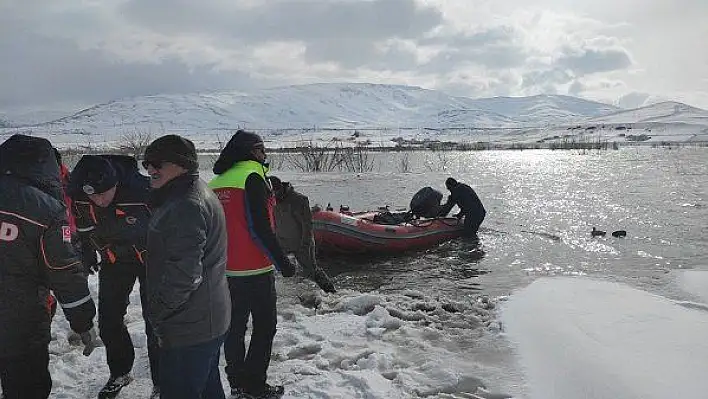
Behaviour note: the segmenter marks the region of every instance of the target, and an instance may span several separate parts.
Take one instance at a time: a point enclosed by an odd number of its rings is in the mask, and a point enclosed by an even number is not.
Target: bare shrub
[[[404,173],[409,173],[410,171],[410,153],[406,151],[407,152],[400,152],[400,157],[398,167],[399,172]]]
[[[142,158],[145,150],[149,144],[153,141],[154,137],[152,131],[136,128],[131,131],[127,132],[122,135],[122,141],[119,145],[118,149],[122,152],[133,156],[138,159]]]
[[[328,172],[336,170],[341,167],[342,159],[340,155],[342,147],[341,144],[333,142],[329,145],[318,145],[311,141],[303,145],[299,145],[291,152],[284,154],[284,161],[286,161],[295,169],[305,172]]]
[[[374,168],[374,157],[366,149],[365,145],[360,144],[355,147],[344,147],[340,154],[342,159],[341,164],[346,171],[359,173],[372,171]]]

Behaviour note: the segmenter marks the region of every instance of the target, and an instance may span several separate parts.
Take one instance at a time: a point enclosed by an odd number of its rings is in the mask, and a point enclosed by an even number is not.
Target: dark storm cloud
[[[572,74],[561,68],[553,68],[553,69],[529,71],[523,75],[522,87],[525,88],[539,87],[545,90],[551,90],[556,91],[556,85],[562,85],[571,82],[574,78]]]
[[[380,70],[404,71],[416,69],[416,57],[414,53],[398,46],[393,46],[381,49],[370,43],[357,40],[316,40],[307,45],[305,53],[305,60],[311,62],[324,62],[333,61],[345,68],[350,69],[364,67]]]
[[[0,18],[0,49],[3,59],[0,65],[0,106],[11,106],[59,101],[86,101],[99,102],[121,97],[160,93],[175,93],[214,89],[239,88],[256,84],[249,76],[236,72],[218,72],[208,65],[192,68],[175,58],[164,59],[159,64],[141,63],[128,63],[109,59],[99,50],[82,50],[71,40],[50,38],[27,31],[7,19]]]
[[[443,23],[443,16],[437,9],[418,6],[414,0],[384,0],[364,1],[318,0],[272,1],[252,7],[239,6],[236,2],[227,2],[216,0],[193,1],[189,0],[131,0],[122,8],[129,19],[151,29],[170,34],[189,32],[223,39],[235,44],[252,45],[281,41],[302,42],[305,46],[305,60],[311,62],[333,62],[344,68],[366,67],[371,69],[394,70],[410,70],[415,68],[415,53],[395,47],[382,50],[378,48],[389,39],[419,39],[427,32]]]
[[[618,49],[610,48],[604,49],[582,48],[580,49],[565,49],[564,53],[556,62],[558,66],[567,68],[579,76],[595,73],[606,72],[628,68],[632,63],[630,56],[624,49]]]
[[[435,8],[417,6],[414,0],[384,0],[362,1],[320,0],[270,1],[251,7],[239,6],[237,1],[209,0],[130,0],[121,8],[127,18],[146,27],[167,33],[182,33],[189,32],[227,38],[233,38],[250,43],[259,43],[273,41],[302,41],[347,39],[371,42],[395,37],[402,38],[416,38],[443,22],[442,14]]]
[[[483,66],[492,69],[505,69],[517,67],[524,64],[529,55],[526,49],[517,44],[518,40],[518,34],[513,28],[505,26],[497,26],[471,34],[460,34],[450,37],[437,37],[424,39],[419,44],[437,46],[444,45],[445,49],[439,53],[424,66],[424,70],[430,72],[447,72],[456,69],[461,65],[470,63]]]

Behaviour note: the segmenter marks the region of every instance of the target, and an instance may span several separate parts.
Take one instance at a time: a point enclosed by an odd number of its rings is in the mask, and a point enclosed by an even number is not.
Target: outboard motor
[[[421,217],[432,218],[437,217],[438,211],[440,210],[443,194],[436,190],[430,187],[424,187],[417,192],[413,197],[410,203],[410,212],[417,217]]]

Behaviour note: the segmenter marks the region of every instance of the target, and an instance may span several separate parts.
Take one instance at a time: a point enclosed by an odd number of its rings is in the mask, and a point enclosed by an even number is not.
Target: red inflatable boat
[[[374,223],[374,217],[378,212],[344,213],[329,211],[318,211],[313,213],[313,231],[318,249],[324,252],[347,253],[368,253],[372,254],[381,253],[393,253],[416,249],[428,248],[448,240],[462,236],[463,223],[454,218],[417,219],[395,225]]]

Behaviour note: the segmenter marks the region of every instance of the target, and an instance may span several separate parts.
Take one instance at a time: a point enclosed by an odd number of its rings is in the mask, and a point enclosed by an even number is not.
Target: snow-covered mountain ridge
[[[651,132],[657,140],[703,141],[708,134],[708,111],[677,102],[666,102],[631,110],[625,110],[611,105],[563,95],[540,95],[525,97],[468,98],[413,86],[362,83],[320,83],[272,88],[248,93],[234,91],[182,94],[165,94],[126,98],[95,105],[54,120],[17,124],[0,110],[0,120],[6,120],[0,127],[0,136],[21,131],[50,136],[56,141],[76,144],[88,142],[92,144],[116,142],[130,132],[148,130],[153,136],[168,132],[182,134],[205,143],[220,141],[232,131],[239,128],[253,129],[276,141],[291,141],[305,138],[330,139],[357,129],[380,141],[389,135],[406,137],[423,135],[444,139],[449,135],[454,140],[532,142],[556,136],[587,134],[587,127],[606,138],[620,129],[633,128],[632,134]]]

